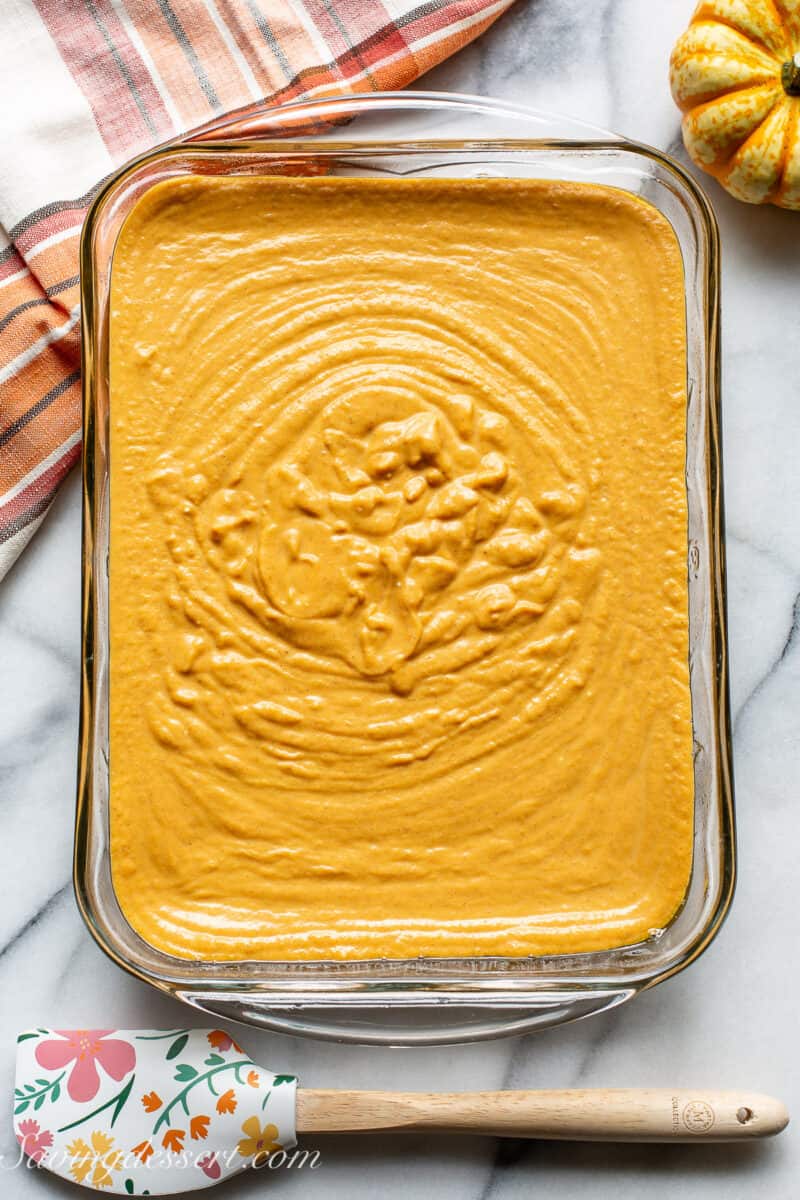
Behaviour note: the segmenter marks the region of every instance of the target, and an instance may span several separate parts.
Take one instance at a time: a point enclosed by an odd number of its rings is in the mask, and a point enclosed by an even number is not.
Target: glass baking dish
[[[296,1034],[365,1042],[411,1044],[472,1040],[547,1026],[610,1009],[690,964],[710,942],[723,920],[733,892],[735,859],[725,624],[724,543],[720,462],[718,340],[718,236],[714,216],[700,189],[681,168],[658,151],[614,137],[574,121],[469,98],[411,92],[316,100],[231,117],[134,160],[104,185],[88,213],[83,234],[81,263],[84,403],[83,662],[74,888],[83,917],[100,946],[125,970],[184,1001],[220,1016]],[[686,481],[689,519],[686,551],[695,786],[693,868],[684,904],[669,926],[643,943],[605,952],[513,959],[492,958],[330,962],[191,962],[157,951],[126,923],[114,894],[109,855],[108,667],[109,407],[108,337],[109,289],[116,235],[133,204],[147,189],[169,176],[266,172],[410,177],[527,177],[602,182],[644,197],[666,216],[676,232],[683,257],[687,332],[687,414]]]

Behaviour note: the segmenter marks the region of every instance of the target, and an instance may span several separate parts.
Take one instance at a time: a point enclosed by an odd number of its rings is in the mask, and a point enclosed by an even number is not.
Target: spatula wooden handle
[[[779,1133],[788,1124],[788,1113],[781,1102],[768,1096],[740,1091],[644,1089],[533,1091],[509,1091],[470,1093],[398,1093],[300,1089],[297,1094],[297,1132],[420,1131],[469,1132],[500,1136],[571,1140],[631,1142],[718,1141],[759,1138]]]

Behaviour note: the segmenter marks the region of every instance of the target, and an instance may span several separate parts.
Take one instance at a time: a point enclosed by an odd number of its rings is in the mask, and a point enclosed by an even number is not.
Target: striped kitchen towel
[[[224,113],[267,98],[277,103],[304,96],[400,88],[473,39],[509,7],[513,0],[1,0],[0,143],[0,578],[5,574],[43,519],[61,480],[80,457],[80,384],[78,250],[81,221],[99,183],[127,158]]]

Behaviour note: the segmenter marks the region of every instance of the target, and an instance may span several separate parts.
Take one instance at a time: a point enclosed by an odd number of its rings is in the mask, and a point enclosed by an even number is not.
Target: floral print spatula
[[[246,1168],[306,1164],[308,1151],[295,1151],[295,1132],[436,1131],[481,1133],[502,1136],[621,1141],[697,1141],[757,1138],[780,1132],[789,1119],[780,1101],[753,1093],[709,1090],[641,1089],[471,1093],[407,1093],[298,1090],[294,1075],[276,1074],[256,1065],[229,1034],[219,1030],[54,1030],[37,1027],[19,1035],[13,1127],[27,1160],[78,1184],[119,1195],[175,1195],[210,1186]]]

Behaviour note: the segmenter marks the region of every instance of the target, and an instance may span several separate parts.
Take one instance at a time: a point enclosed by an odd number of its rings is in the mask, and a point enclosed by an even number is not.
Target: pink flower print
[[[229,1034],[221,1030],[214,1030],[207,1033],[207,1040],[213,1049],[219,1052],[224,1053],[232,1048],[239,1053],[244,1053],[241,1048],[232,1038]]]
[[[56,1031],[57,1037],[64,1040],[51,1039],[40,1042],[35,1051],[36,1061],[47,1070],[57,1070],[65,1067],[71,1062],[75,1063],[67,1082],[67,1090],[71,1099],[78,1103],[91,1101],[96,1095],[101,1085],[96,1063],[115,1081],[121,1081],[135,1066],[135,1051],[130,1044],[122,1040],[108,1038],[114,1030],[90,1030]]]
[[[216,1153],[210,1153],[197,1160],[197,1166],[205,1173],[207,1177],[213,1180],[219,1180],[221,1173],[221,1168]]]
[[[28,1119],[20,1122],[16,1133],[17,1139],[26,1155],[38,1164],[45,1156],[47,1151],[53,1144],[53,1137],[50,1131],[40,1131],[40,1125],[34,1120]]]

